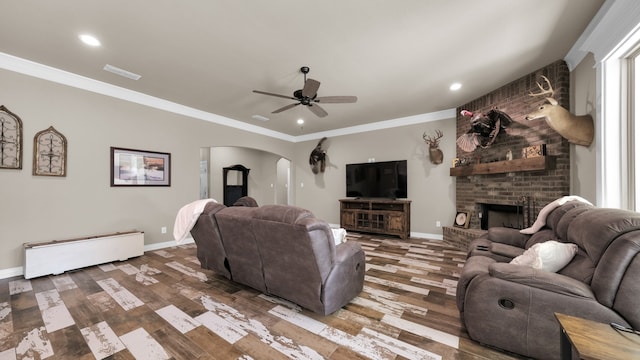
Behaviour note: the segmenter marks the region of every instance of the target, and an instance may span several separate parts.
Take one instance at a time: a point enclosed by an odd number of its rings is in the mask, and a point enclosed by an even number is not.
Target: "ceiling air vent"
[[[252,118],[256,120],[264,121],[268,121],[269,119],[269,118],[259,115],[253,115]]]
[[[106,71],[113,73],[120,76],[128,78],[134,80],[139,80],[141,77],[141,75],[136,74],[117,67],[107,64],[102,68]]]

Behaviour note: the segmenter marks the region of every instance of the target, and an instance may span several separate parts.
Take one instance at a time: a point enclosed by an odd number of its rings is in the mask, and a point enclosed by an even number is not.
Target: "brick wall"
[[[546,85],[539,76],[544,75],[549,79],[555,91],[555,99],[564,107],[569,109],[569,94],[570,74],[565,61],[557,61],[547,66],[459,107],[457,119],[457,137],[467,132],[470,127],[468,118],[460,115],[460,111],[464,109],[474,112],[485,112],[496,108],[510,115],[514,122],[506,128],[504,133],[499,135],[494,144],[486,148],[478,148],[469,154],[458,147],[456,156],[482,162],[505,160],[507,151],[511,150],[514,159],[521,158],[521,148],[533,145],[546,144],[547,154],[556,158],[556,167],[552,170],[483,175],[461,176],[456,178],[456,206],[458,211],[469,211],[471,214],[470,229],[480,229],[479,212],[481,203],[513,205],[519,204],[524,197],[530,197],[532,208],[532,222],[541,208],[548,203],[569,193],[570,179],[569,143],[546,124],[544,118],[531,121],[525,120],[525,115],[545,102],[544,97],[530,97],[529,92],[539,92],[536,81]]]

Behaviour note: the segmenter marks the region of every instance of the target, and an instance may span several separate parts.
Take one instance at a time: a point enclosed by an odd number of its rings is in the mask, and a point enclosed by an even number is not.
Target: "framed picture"
[[[111,147],[111,186],[170,186],[171,174],[170,153],[165,153],[130,149]]]
[[[453,226],[456,227],[467,228],[469,227],[470,217],[470,213],[466,211],[458,211],[454,220]]]

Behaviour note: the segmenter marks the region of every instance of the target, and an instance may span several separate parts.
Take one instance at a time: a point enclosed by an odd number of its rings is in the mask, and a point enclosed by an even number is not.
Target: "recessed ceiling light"
[[[455,91],[459,90],[462,86],[462,85],[463,84],[455,82],[457,83],[455,83],[451,84],[449,88],[451,91]]]
[[[300,125],[304,124],[304,120],[303,119],[299,119],[298,118],[297,123]]]
[[[95,37],[91,35],[87,34],[82,34],[80,35],[79,36],[80,40],[84,43],[91,46],[97,47],[101,45],[101,42]]]

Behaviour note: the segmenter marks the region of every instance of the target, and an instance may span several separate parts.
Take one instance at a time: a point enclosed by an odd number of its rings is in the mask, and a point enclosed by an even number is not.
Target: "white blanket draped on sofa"
[[[525,234],[533,234],[540,230],[546,223],[546,219],[547,215],[553,211],[553,210],[569,201],[580,201],[592,205],[589,201],[579,196],[571,195],[573,196],[565,196],[554,201],[546,205],[539,213],[534,223],[531,227],[524,229],[520,230],[520,233]]]
[[[185,205],[179,210],[175,220],[173,233],[175,241],[180,244],[186,239],[201,213],[202,213],[206,205],[211,202],[218,202],[214,199],[200,199],[202,200],[197,200]]]

